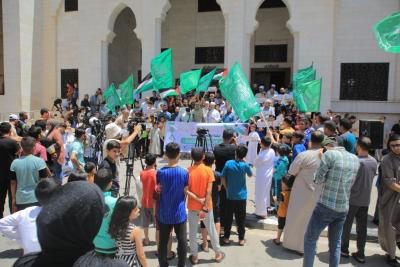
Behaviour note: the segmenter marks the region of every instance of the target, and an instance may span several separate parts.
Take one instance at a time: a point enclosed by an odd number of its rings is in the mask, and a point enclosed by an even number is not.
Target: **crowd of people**
[[[224,129],[222,142],[208,151],[201,147],[194,147],[190,154],[193,164],[187,169],[181,167],[179,161],[181,153],[179,143],[164,144],[167,121],[210,123],[225,123],[240,122],[231,106],[217,90],[199,95],[190,95],[163,98],[155,91],[152,96],[138,99],[131,105],[108,109],[99,88],[93,96],[86,95],[78,107],[74,85],[67,100],[55,100],[52,109],[43,108],[38,119],[30,124],[26,113],[10,114],[9,121],[0,123],[0,233],[19,242],[25,253],[13,266],[148,266],[143,247],[150,244],[149,227],[153,221],[156,228],[157,255],[160,266],[168,266],[168,261],[178,256],[178,266],[185,266],[189,239],[189,260],[193,266],[199,262],[197,232],[201,228],[201,250],[209,251],[208,236],[215,254],[214,259],[219,264],[226,257],[222,247],[231,244],[231,229],[234,218],[238,231],[238,245],[245,246],[246,209],[248,196],[246,182],[249,177],[255,176],[255,217],[260,220],[276,215],[278,222],[277,235],[273,243],[304,256],[303,266],[313,266],[317,241],[322,231],[328,226],[330,266],[338,266],[340,257],[350,257],[349,244],[351,226],[355,217],[357,225],[357,250],[350,254],[359,263],[365,262],[368,210],[373,182],[377,173],[378,197],[375,222],[379,224],[379,241],[383,250],[387,252],[387,262],[393,266],[400,266],[396,258],[396,248],[399,244],[400,216],[400,124],[393,125],[387,140],[387,147],[378,153],[372,151],[373,140],[366,136],[359,136],[355,116],[326,113],[303,114],[297,111],[290,91],[273,85],[267,90],[262,86],[254,85],[254,93],[264,115],[249,118],[246,143],[239,143],[233,129]],[[140,173],[141,191],[137,198],[128,195],[120,196],[120,159],[132,157],[144,158],[144,167]],[[172,228],[178,240],[177,255],[172,249]],[[157,170],[157,157],[164,157],[168,164]],[[11,214],[3,218],[7,195]],[[383,158],[374,159],[377,154],[386,154]]]

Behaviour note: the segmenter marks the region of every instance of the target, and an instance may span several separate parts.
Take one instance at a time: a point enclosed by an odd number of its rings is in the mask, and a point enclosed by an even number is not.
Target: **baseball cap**
[[[19,119],[17,115],[15,114],[10,114],[9,116],[9,120],[18,120]]]
[[[109,124],[105,127],[106,140],[107,139],[112,139],[118,137],[118,136],[121,132],[121,128],[115,123],[114,122]]]

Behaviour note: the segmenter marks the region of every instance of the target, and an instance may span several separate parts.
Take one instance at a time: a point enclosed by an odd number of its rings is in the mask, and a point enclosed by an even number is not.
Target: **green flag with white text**
[[[400,53],[400,12],[397,12],[387,17],[386,17],[374,25],[374,32],[378,42],[379,46],[387,52],[394,53]]]
[[[180,74],[180,89],[181,94],[185,94],[194,89],[196,89],[199,83],[200,78],[201,74],[201,68],[200,70],[196,70],[185,72]]]
[[[110,111],[114,112],[116,106],[121,106],[121,101],[119,96],[116,90],[114,83],[112,83],[109,87],[104,93],[104,98],[106,102],[106,106]]]
[[[247,121],[247,120],[261,111],[260,105],[256,101],[255,97],[251,89],[249,82],[239,64],[240,63],[235,63],[228,73],[227,76],[220,81],[220,89],[222,94],[229,102],[233,108],[235,114],[239,117],[242,122]]]
[[[132,104],[134,103],[133,92],[134,88],[133,85],[134,81],[133,79],[133,75],[130,75],[127,79],[126,81],[119,85],[119,87],[121,91],[120,93],[121,97],[121,104],[124,105]]]
[[[207,74],[202,77],[201,78],[196,89],[196,95],[200,94],[200,92],[206,92],[214,77],[214,75],[217,69],[215,68]]]
[[[173,72],[172,53],[172,49],[167,49],[154,58],[151,62],[151,73],[153,80],[153,86],[155,90],[170,88],[174,87],[174,76]]]

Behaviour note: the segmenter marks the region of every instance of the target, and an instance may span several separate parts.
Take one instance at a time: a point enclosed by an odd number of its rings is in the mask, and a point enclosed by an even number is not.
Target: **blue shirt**
[[[34,192],[37,184],[39,180],[39,171],[46,169],[46,164],[44,160],[38,157],[32,155],[28,155],[14,160],[11,165],[10,170],[15,173],[17,179],[16,202],[18,204],[27,204],[34,203],[38,202],[35,196]]]
[[[111,237],[109,233],[108,234],[109,225],[113,211],[118,198],[112,197],[111,192],[103,192],[104,199],[107,209],[104,215],[100,229],[98,233],[94,239],[93,242],[95,246],[95,251],[106,254],[113,254],[117,252],[116,241]]]
[[[337,138],[338,144],[339,146],[343,146],[346,150],[347,151],[353,154],[355,154],[356,138],[350,131],[347,132],[341,135]]]
[[[70,155],[75,154],[77,159],[82,166],[82,168],[85,164],[84,155],[84,147],[83,143],[77,140],[74,140],[70,147]],[[75,169],[75,165],[73,165],[74,171]]]
[[[165,117],[166,121],[171,121],[172,116],[170,112],[166,111],[162,111],[157,117],[157,121],[161,121],[160,120],[161,117]]]
[[[306,151],[306,147],[302,144],[296,144],[295,146],[294,144],[293,151],[293,159],[291,160],[294,160],[299,153]]]
[[[236,121],[235,116],[233,113],[233,112],[228,113],[230,114],[227,113],[223,116],[222,121],[224,123],[231,123]]]
[[[167,167],[160,168],[157,173],[157,184],[161,185],[161,189],[160,198],[158,209],[158,217],[159,221],[163,224],[179,224],[185,222],[187,218],[186,210],[185,205],[185,197],[184,188],[188,185],[189,175],[187,170],[180,167]]]
[[[250,165],[246,162],[234,160],[230,160],[225,163],[223,170],[221,176],[225,178],[227,185],[226,191],[227,193],[227,198],[231,200],[247,200],[246,174],[252,177],[252,171]]]

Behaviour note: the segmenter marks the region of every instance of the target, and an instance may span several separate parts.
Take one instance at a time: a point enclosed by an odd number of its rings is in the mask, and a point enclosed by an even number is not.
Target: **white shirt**
[[[272,93],[269,89],[266,94],[266,97],[269,99],[274,99],[275,94],[276,96],[276,91],[275,91]]]
[[[262,110],[263,115],[264,113],[264,116],[268,118],[269,115],[275,116],[275,108],[272,106],[271,106],[267,108],[265,106]]]
[[[207,123],[217,123],[219,122],[221,118],[220,113],[215,109],[211,109],[213,110],[209,110],[207,114]]]
[[[36,219],[40,212],[42,208],[38,206],[33,206],[20,211],[0,219],[0,233],[7,238],[11,239],[16,240],[23,249],[25,254],[36,252],[40,252],[41,248],[37,236]]]

